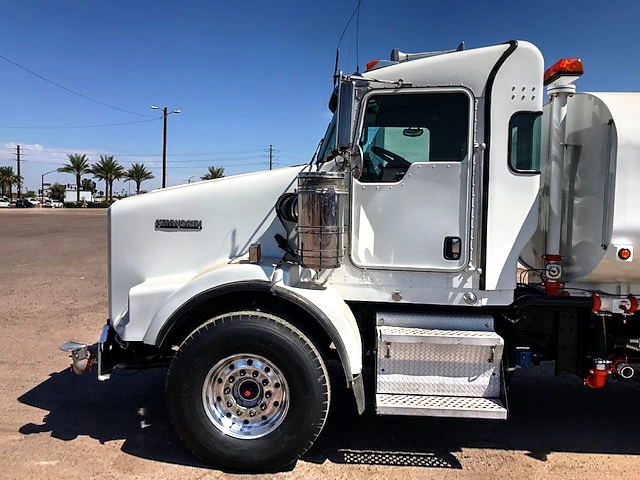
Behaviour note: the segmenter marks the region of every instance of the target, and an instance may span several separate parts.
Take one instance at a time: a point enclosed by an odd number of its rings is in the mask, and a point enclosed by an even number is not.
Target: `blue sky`
[[[66,163],[68,153],[84,153],[95,163],[101,154],[112,154],[126,168],[134,162],[144,163],[157,177],[143,184],[144,189],[158,188],[161,174],[162,120],[151,104],[182,110],[168,118],[168,186],[196,180],[212,165],[224,167],[227,175],[267,169],[269,144],[274,146],[274,162],[278,167],[308,162],[330,119],[327,103],[331,90],[336,46],[358,0],[252,0],[219,1],[215,0],[0,0],[0,55],[57,84],[117,110],[70,93],[0,58],[0,164],[16,167],[14,146],[20,144],[24,154],[22,169],[25,187],[38,191],[42,175]],[[577,85],[583,91],[640,91],[640,38],[637,25],[640,3],[635,0],[603,1],[510,1],[402,2],[387,0],[362,0],[357,29],[355,17],[342,39],[340,66],[346,73],[374,58],[387,58],[392,47],[409,52],[454,48],[463,40],[469,49],[515,39],[530,40],[542,50],[547,67],[562,57],[581,57],[586,72]],[[47,173],[46,182],[73,183],[71,174]],[[129,190],[128,183],[118,183],[114,191]]]

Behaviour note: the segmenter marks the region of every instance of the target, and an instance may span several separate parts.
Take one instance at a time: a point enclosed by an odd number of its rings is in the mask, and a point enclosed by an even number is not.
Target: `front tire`
[[[182,343],[172,361],[167,377],[166,394],[169,417],[180,438],[199,457],[208,463],[230,470],[251,472],[280,470],[290,465],[310,447],[322,429],[329,411],[330,389],[326,365],[311,340],[302,332],[282,318],[261,312],[244,311],[220,315],[200,326]]]

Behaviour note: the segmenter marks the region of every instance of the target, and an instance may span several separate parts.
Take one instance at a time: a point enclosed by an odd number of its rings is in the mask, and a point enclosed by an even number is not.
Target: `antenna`
[[[360,6],[363,0],[359,0],[356,9],[357,9],[356,30],[356,73],[359,73],[359,22],[360,10]]]
[[[359,12],[361,3],[365,0],[358,0],[358,2],[350,17],[343,30],[338,42],[337,47],[338,52],[343,38],[351,22],[356,14],[358,14],[357,21],[357,37],[359,34]],[[356,57],[357,57],[356,61],[358,64],[358,38],[356,38]],[[336,67],[335,72],[337,72],[338,54],[337,51],[336,60]],[[358,71],[358,67],[356,67],[356,71]]]

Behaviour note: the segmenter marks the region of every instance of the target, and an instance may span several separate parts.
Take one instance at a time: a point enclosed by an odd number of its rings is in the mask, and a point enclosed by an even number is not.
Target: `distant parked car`
[[[33,198],[27,198],[26,200],[31,203],[33,207],[40,205],[40,203],[37,199]]]
[[[32,204],[28,199],[21,198],[23,199],[18,199],[15,206],[18,208],[33,208],[34,206],[33,202]]]
[[[61,201],[55,200],[46,200],[43,205],[43,207],[48,208],[61,208],[64,206]]]
[[[7,208],[11,207],[11,202],[5,197],[0,197],[0,208]]]

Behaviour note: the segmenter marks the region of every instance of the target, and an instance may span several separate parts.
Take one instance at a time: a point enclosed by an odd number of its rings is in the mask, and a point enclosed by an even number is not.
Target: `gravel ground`
[[[0,478],[133,479],[242,479],[250,476],[229,474],[203,466],[179,443],[167,420],[163,397],[164,371],[157,368],[99,383],[93,374],[77,377],[68,370],[69,359],[57,346],[71,338],[94,343],[107,315],[106,212],[102,210],[0,210],[0,329],[0,455]],[[587,390],[576,377],[553,377],[550,366],[518,371],[510,386],[510,418],[507,422],[427,418],[356,416],[352,400],[344,390],[336,389],[328,424],[315,445],[291,471],[275,474],[276,478],[335,479],[524,479],[579,479],[638,478],[640,467],[640,385],[634,380],[624,383],[610,382],[604,390]],[[274,475],[258,475],[250,478],[270,478]]]

